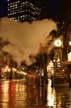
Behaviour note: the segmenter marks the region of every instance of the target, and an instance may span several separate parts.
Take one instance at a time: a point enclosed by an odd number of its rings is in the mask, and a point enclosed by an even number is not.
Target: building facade
[[[34,0],[9,0],[7,1],[8,3],[8,17],[13,18],[18,21],[22,22],[23,21],[29,21],[30,22],[34,20],[39,20],[40,19],[41,9],[39,5],[39,1],[34,2]]]

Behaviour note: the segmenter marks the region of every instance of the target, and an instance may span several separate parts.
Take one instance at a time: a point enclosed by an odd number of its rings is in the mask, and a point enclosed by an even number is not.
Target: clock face
[[[59,40],[55,40],[54,43],[54,45],[57,47],[61,47],[62,43],[61,40],[57,39]]]

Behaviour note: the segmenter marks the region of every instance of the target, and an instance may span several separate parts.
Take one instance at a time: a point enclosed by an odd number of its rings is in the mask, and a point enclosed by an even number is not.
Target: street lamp
[[[54,42],[55,47],[61,47],[62,45],[62,41],[60,39],[56,39]]]
[[[61,39],[59,38],[58,38],[54,40],[54,44],[55,48],[54,51],[55,61],[58,61],[59,59],[62,60],[62,50],[63,44]]]
[[[55,39],[53,45],[54,43],[54,48],[55,46],[54,51],[54,62],[53,60],[54,64],[54,69],[55,73],[54,71],[54,76],[55,78],[55,74],[58,73],[59,74],[57,70],[59,70],[61,68],[62,60],[62,52],[63,42],[61,41],[63,41],[62,37],[63,39],[62,35],[61,37]]]

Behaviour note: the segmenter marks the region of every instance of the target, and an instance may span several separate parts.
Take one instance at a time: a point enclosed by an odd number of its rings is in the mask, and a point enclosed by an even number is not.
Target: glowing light
[[[69,41],[69,45],[71,46],[71,41]]]
[[[49,80],[51,77],[52,74],[53,76],[54,72],[54,65],[52,61],[50,61],[47,67],[47,72]]]
[[[12,68],[12,71],[16,72],[18,70],[16,68]]]
[[[12,70],[8,67],[10,66],[5,66],[7,67],[3,68],[2,69],[3,72],[8,72],[6,71],[10,72]]]
[[[12,69],[8,68],[8,72],[12,71],[10,70]]]
[[[54,41],[54,45],[57,47],[59,47],[63,44],[62,43],[60,39],[58,39]]]
[[[70,51],[67,56],[68,56],[68,61],[71,61],[71,51]]]

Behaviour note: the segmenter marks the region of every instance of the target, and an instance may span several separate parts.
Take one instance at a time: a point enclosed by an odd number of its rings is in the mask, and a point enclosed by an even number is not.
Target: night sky
[[[65,15],[65,9],[66,5],[65,7],[65,1],[69,1],[68,2],[71,0],[39,0],[42,2],[40,2],[43,8],[43,15],[44,17],[53,18],[57,17],[61,18],[65,17],[66,13]],[[0,17],[8,16],[7,15],[7,0],[0,0]],[[69,9],[69,13],[67,14],[70,14],[70,10],[67,6],[67,9]],[[68,3],[68,5],[69,5],[69,4]]]
[[[0,0],[0,17],[8,16],[7,15],[7,0]]]

